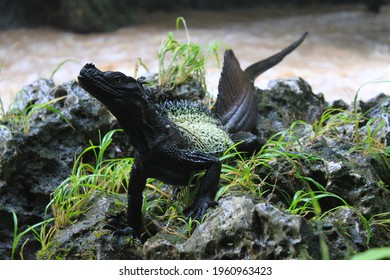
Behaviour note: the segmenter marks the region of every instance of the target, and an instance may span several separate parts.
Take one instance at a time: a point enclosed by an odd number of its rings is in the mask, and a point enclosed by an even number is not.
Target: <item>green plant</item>
[[[354,115],[350,112],[345,110],[339,109],[330,108],[323,113],[319,119],[314,122],[312,126],[314,134],[313,137],[317,137],[321,136],[328,137],[335,137],[339,134],[340,126],[343,127],[347,124],[354,123],[356,122],[356,118],[352,118]]]
[[[383,117],[384,113],[389,113],[386,107],[382,107],[378,118],[372,118],[368,119],[367,116],[371,111],[376,109],[383,104],[379,104],[365,112],[360,112],[358,97],[360,90],[365,86],[375,83],[385,83],[389,81],[372,81],[362,85],[358,90],[354,98],[352,105],[352,110],[347,110],[331,108],[325,111],[321,116],[312,126],[313,133],[312,138],[320,137],[332,138],[341,141],[345,138],[345,134],[348,134],[350,143],[354,145],[352,149],[345,152],[350,153],[355,151],[364,152],[369,154],[384,150],[385,148],[382,141],[379,137],[381,131],[386,125],[387,120]],[[348,128],[353,126],[353,129]]]
[[[84,200],[89,197],[92,192],[99,190],[109,193],[114,193],[125,192],[128,184],[129,176],[133,162],[133,158],[113,159],[104,159],[105,152],[111,143],[113,134],[119,130],[115,130],[108,132],[102,139],[100,136],[100,145],[91,144],[90,146],[83,150],[75,160],[73,170],[71,174],[61,185],[57,187],[50,202],[50,205],[55,218],[55,224],[56,228],[64,227],[76,220],[82,211],[86,211],[82,207]],[[83,157],[90,152],[94,153],[95,159],[95,164],[83,163]]]
[[[385,212],[383,213],[379,213],[372,216],[368,221],[369,225],[372,226],[380,226],[390,233],[390,212]]]
[[[150,72],[149,68],[147,66],[143,61],[141,58],[138,58],[135,65],[134,74],[134,78],[137,78],[138,76],[138,72],[141,65],[147,72]]]
[[[51,111],[60,116],[70,127],[74,128],[67,118],[61,113],[62,112],[51,105],[62,100],[66,98],[66,95],[49,101],[42,104],[32,104],[28,106],[21,111],[11,107],[11,109],[6,113],[1,102],[2,111],[0,115],[0,119],[3,123],[7,123],[7,127],[8,127],[12,130],[22,130],[26,134],[28,133],[30,128],[31,118],[41,110],[43,109]],[[23,95],[23,90],[17,94]],[[23,98],[22,96],[18,98]]]
[[[183,24],[187,37],[187,43],[182,43],[175,39],[172,32],[168,33],[168,38],[163,41],[157,53],[159,62],[158,80],[159,86],[169,91],[173,89],[174,87],[183,83],[189,79],[194,79],[200,82],[201,86],[206,90],[206,62],[212,53],[216,57],[219,66],[218,52],[217,54],[218,48],[219,47],[217,43],[210,45],[206,50],[199,45],[191,42],[186,23],[183,17],[179,17],[176,21],[176,28],[179,29],[180,22]]]
[[[352,260],[373,260],[390,259],[390,247],[383,247],[379,248],[374,248],[358,254],[352,257]]]
[[[40,242],[42,249],[49,243],[51,238],[57,230],[75,222],[80,215],[86,210],[84,206],[86,201],[94,191],[98,190],[109,193],[114,194],[126,192],[129,176],[133,162],[133,158],[113,159],[105,159],[105,153],[107,149],[111,144],[113,135],[120,130],[114,130],[107,133],[103,138],[99,135],[99,142],[98,146],[90,142],[90,146],[86,148],[76,157],[71,175],[60,184],[55,190],[45,210],[45,217],[43,221],[31,226],[22,232],[18,234],[18,223],[16,214],[13,212],[14,228],[14,235],[11,259],[13,258],[20,241],[26,234],[31,233],[36,240]],[[87,155],[92,153],[94,156],[95,164],[83,162],[83,158]],[[28,238],[22,246],[22,250],[28,240]]]
[[[0,121],[3,121],[5,119],[6,115],[6,111],[4,107],[3,101],[2,100],[0,95]]]
[[[78,63],[78,61],[71,59],[67,59],[63,61],[58,64],[51,73],[49,77],[49,79],[53,79],[55,75],[63,66],[64,65],[67,63],[71,62],[76,63]]]
[[[67,124],[73,128],[73,126],[61,112],[52,105],[66,98],[66,96],[60,97],[41,104],[31,104],[21,110],[12,105],[19,100],[23,100],[25,93],[22,89],[16,95],[15,99],[7,111],[0,97],[0,121],[7,124],[2,127],[8,127],[12,130],[22,130],[26,135],[29,131],[31,118],[41,110],[45,109],[59,115]],[[77,62],[74,60],[68,59],[59,63],[51,73],[48,79],[53,79],[55,75],[61,67],[65,64],[69,62]],[[3,60],[0,66],[0,73],[4,62]]]
[[[186,239],[188,239],[191,235],[195,228],[200,225],[200,221],[196,220],[195,220],[190,217],[189,219],[178,218],[178,220],[182,222],[185,226],[183,231],[180,231],[180,236],[181,236]]]
[[[47,242],[52,235],[54,231],[51,229],[49,229],[49,232],[46,232],[46,226],[52,222],[53,218],[48,219],[38,223],[32,226],[28,226],[28,228],[23,231],[19,233],[18,232],[18,221],[17,216],[15,212],[12,212],[14,225],[13,237],[13,241],[11,253],[11,259],[14,259],[15,257],[16,250],[22,238],[27,234],[32,232],[35,237],[41,244],[43,246],[47,244]],[[23,259],[23,249],[29,240],[28,238],[27,238],[22,245],[20,252],[20,258]],[[40,232],[36,231],[37,226],[38,227],[42,227],[41,228]]]
[[[244,192],[249,191],[259,197],[263,196],[262,187],[266,184],[266,180],[260,178],[256,171],[261,166],[269,167],[267,160],[262,153],[250,155],[250,156],[236,150],[237,143],[232,146],[224,152],[220,159],[222,163],[221,176],[221,180],[225,182],[223,186],[221,186],[216,195],[216,200],[217,200],[228,192],[239,191]]]

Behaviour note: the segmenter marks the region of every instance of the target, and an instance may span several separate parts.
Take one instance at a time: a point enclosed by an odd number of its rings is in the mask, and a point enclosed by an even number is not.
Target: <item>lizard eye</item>
[[[110,76],[109,80],[114,86],[118,86],[122,85],[126,82],[126,78],[128,77],[125,76],[120,75],[122,76],[120,76],[116,75],[111,77]]]
[[[115,78],[114,78],[113,82],[116,84],[121,84],[123,80],[121,79],[123,78],[117,77]]]

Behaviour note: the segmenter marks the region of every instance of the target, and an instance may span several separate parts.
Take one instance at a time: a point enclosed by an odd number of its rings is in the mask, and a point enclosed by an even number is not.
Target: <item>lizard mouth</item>
[[[112,102],[117,98],[115,98],[118,94],[113,90],[111,85],[107,82],[104,76],[104,72],[100,71],[95,65],[91,63],[87,63],[81,70],[77,78],[78,80],[78,84],[86,91],[101,102],[107,105],[107,104]]]
[[[83,77],[80,73],[77,78],[77,80],[80,86],[82,87],[86,86],[85,85],[84,75]]]
[[[92,63],[88,63],[81,69],[79,74],[77,78],[78,80],[78,82],[83,88],[87,86],[91,76],[90,69],[96,69],[96,68]]]

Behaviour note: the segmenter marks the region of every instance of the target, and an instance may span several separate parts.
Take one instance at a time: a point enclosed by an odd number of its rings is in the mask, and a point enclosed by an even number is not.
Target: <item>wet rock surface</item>
[[[6,120],[0,126],[0,241],[0,255],[6,258],[10,256],[9,251],[12,244],[13,228],[12,212],[17,213],[18,223],[22,231],[28,225],[33,225],[43,220],[46,206],[50,200],[50,195],[61,182],[70,175],[75,156],[89,145],[89,141],[97,142],[99,137],[98,130],[103,134],[109,130],[113,120],[111,116],[101,104],[92,98],[73,81],[57,86],[50,80],[39,80],[23,88],[20,93],[20,97],[12,106],[9,111],[10,117],[14,121]],[[57,102],[48,105],[52,109],[39,108],[39,106],[59,97]],[[24,258],[34,258],[34,254],[26,249]],[[15,120],[16,115],[19,120],[17,124]],[[60,114],[53,111],[57,109]]]
[[[139,259],[143,257],[142,247],[137,241],[123,235],[115,235],[115,231],[108,227],[108,221],[114,218],[116,219],[116,226],[126,227],[126,197],[122,195],[106,195],[97,191],[88,200],[86,206],[88,210],[82,215],[86,216],[73,224],[58,232],[53,240],[45,249],[40,251],[37,256],[38,259],[71,259],[75,260],[90,259],[108,260],[131,259]]]
[[[198,227],[189,240],[177,247],[180,254],[187,259],[275,259],[298,258],[304,259],[319,258],[318,239],[312,225],[309,225],[302,217],[287,214],[268,203],[261,203],[255,204],[251,199],[244,197],[230,197],[221,200],[219,209],[214,212],[205,222]],[[314,244],[318,246],[309,246]]]
[[[176,85],[172,89],[168,89],[166,85],[162,87],[158,84],[158,74],[151,73],[147,73],[143,78],[145,83],[148,87],[151,100],[157,103],[162,103],[167,100],[171,101],[176,100],[185,100],[198,101],[204,99],[206,94],[204,89],[200,83],[190,77],[185,83]]]
[[[120,229],[126,227],[126,195],[110,195],[97,192],[88,199],[85,212],[71,225],[56,232],[48,246],[38,252],[39,246],[32,241],[24,249],[24,258],[55,259],[279,259],[322,259],[325,253],[322,245],[324,241],[331,259],[344,259],[370,248],[390,246],[390,238],[387,229],[374,219],[376,214],[390,212],[389,169],[383,150],[372,152],[389,144],[390,119],[387,113],[390,109],[390,97],[383,94],[367,102],[361,102],[345,110],[345,105],[332,107],[342,108],[348,116],[352,113],[366,116],[358,122],[335,125],[330,136],[322,134],[312,125],[329,107],[321,95],[314,94],[305,80],[297,79],[273,81],[267,90],[259,91],[259,118],[257,132],[267,138],[281,131],[288,130],[293,122],[304,120],[295,131],[285,134],[295,138],[295,142],[288,147],[289,157],[277,157],[256,168],[256,173],[264,184],[262,198],[246,193],[228,193],[221,198],[215,208],[210,208],[208,215],[189,237],[180,237],[168,231],[156,223],[152,236],[142,244],[128,236],[118,235],[112,225]],[[12,243],[13,228],[12,211],[17,214],[21,230],[42,220],[46,206],[54,189],[70,174],[75,154],[88,145],[90,139],[96,142],[99,128],[104,133],[110,130],[115,122],[105,108],[87,94],[74,81],[56,87],[51,81],[41,80],[24,89],[28,97],[15,104],[15,110],[23,110],[32,104],[40,104],[56,98],[64,98],[50,105],[61,112],[62,116],[44,108],[31,115],[27,131],[22,127],[11,128],[11,123],[4,123],[0,128],[0,254],[8,259]],[[330,212],[320,219],[313,219],[315,210],[305,215],[299,215],[290,209],[291,199],[305,189],[335,194],[317,199],[323,213]],[[125,138],[118,138],[109,154],[111,158],[127,156],[131,153]],[[367,134],[374,132],[378,143],[368,143]],[[153,217],[146,213],[146,224],[153,224]],[[357,146],[357,134],[363,140],[364,146]]]
[[[327,109],[328,105],[325,101],[322,94],[314,94],[309,84],[301,78],[292,78],[294,79],[282,80],[276,80],[270,81],[266,90],[261,90],[257,89],[258,97],[258,107],[259,115],[257,123],[257,128],[262,135],[267,139],[277,133],[288,129],[295,120],[302,120],[309,123],[312,123]]]

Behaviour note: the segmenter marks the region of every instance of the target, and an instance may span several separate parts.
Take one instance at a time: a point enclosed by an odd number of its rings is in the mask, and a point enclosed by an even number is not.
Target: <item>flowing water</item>
[[[348,102],[352,101],[359,90],[359,98],[366,99],[372,97],[381,92],[390,93],[390,6],[385,6],[379,15],[370,14],[361,6],[338,6],[331,8],[317,7],[272,9],[231,10],[220,12],[186,11],[138,16],[133,26],[121,29],[112,33],[83,35],[43,28],[7,30],[0,31],[0,60],[2,64],[0,75],[0,94],[6,108],[19,88],[41,77],[48,78],[60,63],[69,59],[54,75],[55,82],[60,83],[76,78],[81,67],[87,62],[92,62],[102,69],[121,70],[133,76],[137,58],[141,58],[151,71],[157,72],[158,63],[156,52],[169,31],[174,31],[174,36],[183,41],[187,40],[184,30],[175,31],[175,21],[178,16],[183,16],[186,20],[192,42],[204,45],[217,41],[221,43],[221,57],[224,48],[233,48],[243,68],[280,50],[294,41],[305,31],[309,31],[309,36],[303,44],[280,64],[265,73],[257,79],[256,85],[265,89],[269,80],[299,76],[308,81],[315,93],[322,92],[327,100],[343,99]],[[216,95],[220,70],[211,59],[208,68],[208,85],[211,92]],[[371,83],[358,90],[366,82],[383,80],[388,82]]]

